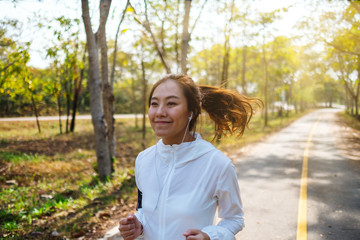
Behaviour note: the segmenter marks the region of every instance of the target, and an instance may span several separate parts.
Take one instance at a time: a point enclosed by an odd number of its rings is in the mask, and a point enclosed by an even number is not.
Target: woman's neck
[[[188,130],[186,134],[184,137],[176,139],[169,139],[163,138],[162,140],[165,145],[169,145],[180,144],[184,142],[191,142],[195,140],[196,139]]]

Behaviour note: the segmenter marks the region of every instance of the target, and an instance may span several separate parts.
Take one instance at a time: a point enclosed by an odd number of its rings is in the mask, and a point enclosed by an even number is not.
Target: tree
[[[42,85],[38,78],[33,76],[32,70],[27,66],[30,56],[28,49],[30,48],[30,42],[22,42],[16,38],[16,33],[22,31],[16,20],[1,20],[0,35],[0,101],[1,109],[4,105],[3,111],[7,114],[16,114],[32,113],[36,116],[38,131],[41,132],[40,124],[38,118],[40,111],[38,104],[43,99]],[[8,34],[9,28],[12,28],[13,35],[9,38]]]
[[[200,84],[211,85],[215,85],[215,86],[219,84],[219,79],[221,79],[221,75],[223,56],[223,46],[219,44],[215,44],[209,49],[205,49],[199,52],[191,58],[191,63],[193,75],[197,78]]]
[[[268,83],[269,79],[268,64],[267,54],[265,46],[266,42],[266,37],[267,35],[265,31],[268,25],[272,23],[274,20],[275,16],[274,12],[271,12],[267,13],[260,13],[260,18],[259,23],[261,24],[262,28],[262,57],[263,71],[264,91],[264,126],[268,126],[268,110],[269,106],[268,91]]]
[[[262,41],[262,53],[263,75],[263,81],[264,87],[263,85],[264,97],[264,126],[268,126],[268,120],[269,100],[269,60],[267,55],[268,53],[266,49],[267,36],[269,36],[270,35],[268,31],[269,25],[271,25],[274,21],[280,17],[279,14],[282,11],[278,9],[270,12],[259,13],[259,18],[258,22],[261,27]]]
[[[355,109],[354,115],[359,118],[360,83],[360,49],[359,45],[360,35],[360,25],[358,19],[360,16],[358,9],[359,4],[353,3],[348,6],[342,14],[341,18],[338,20],[342,27],[335,32],[336,34],[331,41],[324,40],[330,49],[330,55],[333,55],[337,59],[337,63],[333,64],[334,69],[345,86],[346,91],[349,95]]]
[[[223,64],[220,85],[226,88],[228,84],[228,76],[229,68],[230,62],[229,64],[230,52],[230,39],[232,32],[232,24],[234,17],[235,6],[235,2],[236,1],[232,0],[230,8],[230,17],[228,21],[226,21],[224,34],[225,38],[224,45],[224,51]]]
[[[188,29],[189,27],[190,10],[191,6],[191,0],[185,0],[185,5],[184,3],[185,8],[185,12],[183,22],[183,29],[181,47],[181,72],[185,74],[187,73],[187,57],[189,45],[190,38],[190,34]]]
[[[41,129],[38,117],[39,117],[39,110],[37,105],[42,99],[42,93],[41,89],[42,89],[41,83],[38,78],[34,78],[29,69],[26,65],[24,67],[20,75],[20,77],[23,81],[23,85],[25,90],[24,92],[31,102],[32,108],[36,118],[37,128],[38,126],[38,132],[41,133]]]
[[[104,101],[104,109],[105,117],[108,127],[108,132],[107,132],[109,143],[109,151],[111,160],[114,161],[115,157],[116,140],[115,137],[115,121],[114,117],[115,109],[115,98],[113,92],[114,80],[116,59],[117,55],[117,46],[119,30],[129,6],[129,0],[127,2],[123,11],[120,22],[119,22],[115,38],[113,58],[113,63],[111,71],[110,78],[108,77],[107,48],[106,36],[103,32],[104,37],[101,40],[101,44],[102,64],[101,62],[102,70],[103,93]],[[102,30],[105,31],[105,28]]]
[[[171,71],[169,63],[167,59],[166,58],[165,53],[161,48],[159,42],[152,29],[151,26],[148,15],[148,1],[146,0],[144,0],[145,12],[144,10],[145,20],[141,20],[140,16],[137,13],[134,7],[131,4],[133,11],[134,9],[133,14],[135,21],[143,26],[146,31],[150,34],[152,41],[155,47],[157,53],[160,58],[161,62],[167,73],[171,73]]]
[[[84,46],[83,53],[81,61],[78,62],[76,58],[74,64],[74,75],[75,79],[74,83],[73,100],[72,115],[72,119],[70,127],[70,132],[74,132],[75,126],[76,113],[79,105],[81,90],[82,92],[83,81],[85,77],[86,55],[87,49],[86,51],[86,46]],[[80,69],[80,74],[79,72]]]
[[[256,34],[254,31],[249,28],[249,26],[253,26],[254,22],[250,17],[250,13],[249,15],[250,10],[249,5],[242,8],[243,12],[238,13],[236,17],[237,19],[236,23],[241,25],[241,30],[240,32],[241,36],[242,47],[241,51],[238,51],[239,56],[242,56],[241,61],[240,63],[236,63],[234,67],[235,75],[239,74],[235,72],[240,68],[241,68],[240,82],[241,89],[241,91],[244,95],[248,95],[247,87],[247,83],[248,57],[249,48],[248,44],[251,40]],[[242,5],[244,5],[244,2],[242,2]],[[233,59],[236,61],[237,59],[238,58]]]
[[[40,27],[46,27],[53,30],[54,39],[51,46],[47,49],[47,57],[53,60],[51,68],[48,68],[48,71],[54,71],[51,87],[58,89],[52,92],[57,96],[59,119],[59,123],[60,133],[62,133],[62,129],[61,116],[63,104],[63,98],[65,99],[66,119],[66,133],[74,131],[75,127],[76,115],[83,86],[83,82],[85,71],[86,45],[79,40],[80,20],[76,18],[73,19],[62,16],[55,19],[56,24],[52,23],[47,26],[41,23]]]
[[[164,9],[164,15],[162,19],[160,19],[161,26],[160,29],[160,34],[158,34],[154,31],[152,26],[154,23],[149,21],[149,3],[155,13],[158,17],[157,9],[153,9],[160,6],[152,6],[152,1],[144,0],[144,10],[142,15],[144,15],[146,19],[142,19],[133,6],[131,7],[134,9],[133,14],[135,21],[141,25],[149,33],[156,51],[161,61],[161,62],[167,73],[171,73],[171,66],[172,64],[171,59],[174,59],[177,64],[180,62],[181,72],[186,73],[187,71],[187,65],[189,49],[189,43],[191,39],[191,35],[194,30],[197,23],[200,17],[207,0],[204,0],[198,16],[197,17],[191,29],[189,25],[190,17],[190,10],[192,2],[191,0],[185,0],[184,5],[185,12],[183,20],[183,31],[182,35],[181,44],[180,58],[179,60],[178,47],[178,18],[179,14],[175,14],[176,19],[172,21],[167,17],[166,12],[170,7],[166,1],[164,1],[164,7],[161,8]],[[166,49],[165,36],[166,31],[164,31],[164,19],[167,18],[169,23],[175,25],[175,42],[173,47]],[[169,57],[168,53],[175,50],[175,57]],[[180,1],[178,1],[177,8],[179,7]],[[171,29],[173,26],[168,27]]]
[[[89,75],[88,84],[90,95],[90,106],[92,121],[94,127],[97,161],[97,169],[101,180],[104,181],[111,175],[112,169],[112,165],[109,150],[107,131],[107,126],[104,114],[103,103],[103,99],[101,90],[100,65],[98,52],[99,50],[99,45],[106,45],[105,36],[105,26],[108,16],[111,0],[100,0],[100,23],[98,31],[95,34],[92,29],[88,3],[88,0],[82,0],[82,16],[86,32],[88,53],[89,69]],[[107,65],[102,67],[107,67]]]
[[[275,40],[268,43],[268,48],[272,55],[269,58],[269,77],[272,81],[269,81],[269,86],[273,91],[269,91],[269,103],[278,102],[278,114],[281,118],[284,109],[285,111],[285,107],[291,105],[292,95],[292,90],[294,82],[295,76],[299,69],[298,52],[298,47],[294,46],[291,38],[280,36],[273,38]]]

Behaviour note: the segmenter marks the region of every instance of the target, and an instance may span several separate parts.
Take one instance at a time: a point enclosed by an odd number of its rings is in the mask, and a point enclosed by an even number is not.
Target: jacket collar
[[[175,167],[177,168],[183,166],[189,162],[195,160],[201,156],[215,149],[215,147],[210,143],[206,141],[201,138],[200,134],[195,133],[195,140],[191,142],[186,142],[179,144],[169,145],[165,145],[161,139],[156,145],[156,151],[160,158],[160,160],[166,164],[170,164],[172,160],[175,161]]]

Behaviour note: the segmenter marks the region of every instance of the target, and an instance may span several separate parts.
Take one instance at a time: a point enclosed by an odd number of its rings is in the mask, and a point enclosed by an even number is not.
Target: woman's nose
[[[166,116],[166,110],[165,106],[161,105],[159,105],[158,109],[157,107],[156,116],[158,117],[162,117]]]

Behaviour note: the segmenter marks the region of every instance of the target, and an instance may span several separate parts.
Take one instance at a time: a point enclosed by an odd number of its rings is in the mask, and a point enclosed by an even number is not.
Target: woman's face
[[[164,144],[180,144],[184,136],[187,125],[189,121],[190,112],[188,110],[187,105],[187,101],[180,86],[176,82],[172,80],[167,80],[156,87],[151,98],[148,114],[150,121],[152,127],[155,132],[155,134],[163,139]]]

